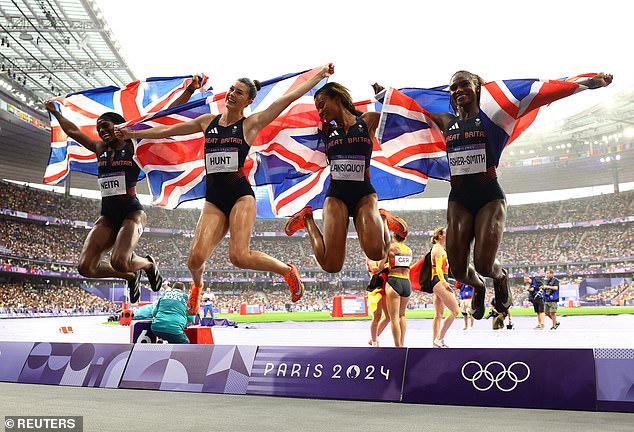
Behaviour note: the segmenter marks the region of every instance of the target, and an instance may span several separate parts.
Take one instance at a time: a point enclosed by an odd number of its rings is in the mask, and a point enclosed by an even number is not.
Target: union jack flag
[[[76,124],[85,134],[94,139],[99,139],[95,128],[97,117],[106,112],[116,112],[128,119],[132,119],[158,112],[177,99],[192,81],[192,75],[166,78],[151,78],[130,83],[124,88],[112,86],[88,90],[70,94],[63,98],[55,100],[58,110],[69,120]],[[70,170],[97,175],[97,160],[96,155],[67,136],[60,127],[55,117],[49,115],[51,122],[51,149],[48,163],[43,181],[47,184],[55,184],[64,181]],[[203,87],[207,89],[207,77],[203,77]]]
[[[576,82],[582,79],[596,75],[591,73],[558,80],[548,80],[528,79],[495,81],[487,83],[483,86],[480,97],[481,117],[488,136],[494,137],[497,151],[497,164],[504,148],[516,139],[536,118],[540,108],[555,101],[587,89],[587,87]]]
[[[444,180],[449,180],[449,173],[446,155],[446,148],[443,133],[433,120],[429,112],[413,99],[402,92],[389,87],[384,97],[379,126],[377,130],[377,138],[381,145],[380,149],[388,156],[390,165],[412,170],[424,178],[421,189],[412,193],[422,192],[427,182],[427,177],[431,177]],[[379,193],[379,199],[384,199]],[[430,106],[431,102],[424,105]]]
[[[389,90],[382,104],[365,101],[354,104],[361,111],[383,111],[371,163],[371,180],[381,200],[398,198],[422,192],[429,177],[448,180],[449,174],[444,137],[430,116],[430,112],[451,112],[448,92],[444,86],[430,89],[415,89]],[[321,209],[329,182],[329,171],[319,117],[311,96],[320,85],[294,103],[273,122],[262,130],[251,147],[244,170],[252,186],[269,185],[268,194],[257,194],[268,199],[266,206],[258,201],[258,217],[271,217],[270,211],[279,216],[291,215],[306,205]],[[144,140],[137,144],[136,153],[139,163],[147,173],[156,205],[174,207],[185,200],[204,197],[204,172],[202,133],[190,136],[158,140]],[[483,88],[481,99],[481,112],[487,131],[501,151],[531,124],[541,106],[584,89],[571,79],[546,81],[532,80],[510,80],[487,83]],[[133,127],[145,127],[188,120],[204,113],[218,113],[223,109],[224,93],[201,101],[196,101],[156,115]],[[251,108],[254,113],[263,109],[284,93],[312,75],[311,71],[286,75],[265,82]]]
[[[386,115],[386,113],[402,113],[414,118],[414,122],[419,122],[416,113],[421,110],[414,101],[394,90],[403,98],[399,100],[391,90],[383,106],[367,101],[354,103],[360,112],[379,111],[383,112],[379,129],[384,136],[377,132],[378,141],[374,140],[370,169],[370,178],[380,200],[394,199],[422,192],[426,185],[429,173],[445,178],[443,173],[438,174],[435,169],[427,169],[421,161],[447,157],[445,151],[438,152],[438,143],[442,141],[442,134],[432,121],[428,119],[433,128],[426,126],[422,128],[432,130],[435,136],[432,140],[425,139],[430,144],[411,145],[412,134],[417,134],[414,130],[400,130],[403,125],[398,115]],[[325,145],[320,134],[315,137],[316,142],[314,159],[319,158],[320,164],[312,164],[312,169],[302,175],[286,178],[280,183],[272,184],[273,198],[273,211],[280,216],[291,216],[306,205],[322,209],[325,198],[325,194],[330,182],[330,168],[325,157]],[[399,106],[405,99],[409,99],[411,103]],[[411,126],[417,130],[423,126],[417,124]],[[386,138],[381,144],[381,138]]]
[[[204,139],[202,132],[189,135],[163,139],[144,139],[135,141],[135,160],[147,176],[148,184],[153,197],[153,205],[174,208],[182,202],[200,198],[205,196]],[[206,98],[193,101],[186,104],[157,113],[153,116],[133,120],[125,124],[132,130],[136,130],[163,125],[169,125],[191,120],[201,115],[215,112],[217,104],[223,103],[222,95],[211,95]]]
[[[323,81],[309,92],[294,102],[276,119],[261,130],[251,147],[244,166],[245,175],[252,185],[266,185],[279,182],[288,177],[297,176],[299,172],[311,169],[311,149],[304,144],[316,137],[319,120],[311,95],[323,85]],[[154,205],[174,208],[183,202],[205,197],[204,136],[200,133],[163,139],[145,139],[135,143],[135,158],[147,175]],[[131,129],[141,129],[162,124],[167,125],[190,120],[204,114],[218,114],[224,110],[225,92],[158,113],[152,116],[127,122]],[[253,102],[245,111],[245,115],[263,110],[276,100],[316,74],[317,69],[283,75],[261,83],[261,88]],[[270,213],[263,210],[267,207],[259,206],[259,217],[270,217]],[[325,165],[325,157],[322,153],[323,162],[315,161]]]
[[[406,152],[411,154],[412,159],[403,165],[435,178],[449,180],[449,172],[444,137],[430,116],[430,113],[449,112],[455,114],[450,105],[450,98],[446,85],[429,89],[405,88],[400,90],[388,89],[385,95],[381,121],[377,134],[382,148],[393,147],[397,155]],[[496,148],[497,164],[504,148],[516,139],[535,119],[541,107],[588,88],[575,82],[595,74],[585,74],[566,79],[542,81],[534,79],[494,81],[484,84],[481,91],[480,104],[480,117],[490,140]]]

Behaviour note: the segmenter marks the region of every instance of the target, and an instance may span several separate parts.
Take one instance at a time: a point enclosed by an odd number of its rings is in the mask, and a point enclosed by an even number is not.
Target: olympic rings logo
[[[515,389],[519,383],[526,381],[530,376],[531,371],[529,367],[526,363],[518,361],[511,364],[507,369],[503,363],[496,361],[489,362],[484,368],[478,361],[469,361],[463,365],[461,372],[463,378],[472,383],[475,389],[483,392],[491,389],[494,385],[500,390],[504,392],[509,392]],[[465,369],[472,364],[479,368],[469,378],[465,373]],[[500,384],[505,378],[509,378],[505,382],[509,381],[513,383],[510,387]],[[501,370],[495,374],[496,364]],[[482,387],[481,379],[488,383]],[[523,378],[518,377],[523,370]],[[489,370],[490,368],[494,371]]]

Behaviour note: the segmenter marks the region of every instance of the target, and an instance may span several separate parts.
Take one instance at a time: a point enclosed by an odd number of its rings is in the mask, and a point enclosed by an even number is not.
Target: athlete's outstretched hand
[[[377,83],[372,84],[372,86],[375,93],[375,95],[384,90],[384,87],[381,85]]]
[[[319,73],[319,74],[322,78],[326,78],[329,77],[334,74],[335,70],[335,67],[333,63],[328,63],[324,65]]]
[[[601,87],[605,87],[612,83],[613,78],[613,74],[607,74],[602,72],[589,79],[590,85],[588,86],[592,89]]]
[[[194,91],[201,88],[202,84],[202,76],[198,75],[199,74],[194,74],[192,80],[192,82],[188,85],[187,89]]]
[[[115,137],[119,139],[126,140],[132,138],[133,138],[133,132],[131,131],[127,128],[123,127],[119,128],[115,127],[114,130]]]
[[[58,111],[53,101],[50,100],[45,103],[45,107],[47,111],[53,113]]]

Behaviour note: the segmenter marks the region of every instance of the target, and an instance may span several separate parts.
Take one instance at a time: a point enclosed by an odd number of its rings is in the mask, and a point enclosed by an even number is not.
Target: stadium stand
[[[508,225],[500,253],[500,259],[513,275],[515,302],[520,304],[526,299],[521,277],[526,274],[543,274],[548,267],[566,280],[589,276],[631,277],[634,264],[634,190],[620,193],[585,198],[509,207]],[[50,279],[56,284],[66,284],[76,289],[87,282],[77,273],[76,266],[84,239],[92,222],[98,215],[99,201],[91,199],[72,197],[0,181],[0,278],[5,282],[0,307],[29,307],[38,310],[43,306],[26,303],[16,292],[48,286]],[[264,219],[256,222],[253,246],[283,260],[296,262],[309,289],[305,299],[297,308],[301,310],[320,310],[330,307],[329,299],[335,294],[362,293],[367,276],[365,261],[353,232],[349,234],[345,268],[338,274],[324,273],[313,258],[307,238],[283,236],[282,232],[283,220]],[[270,310],[285,310],[287,302],[281,279],[276,275],[234,268],[228,258],[228,240],[224,240],[208,263],[206,278],[218,295],[216,303],[221,309],[236,310],[238,305],[259,300]],[[190,276],[186,265],[192,230],[200,212],[195,209],[168,210],[148,206],[148,228],[140,240],[138,251],[159,257],[163,273],[171,280],[186,279]],[[411,233],[408,243],[416,256],[422,256],[430,246],[429,237],[433,227],[442,225],[445,217],[443,209],[413,212],[399,212],[409,223]],[[592,302],[625,302],[633,300],[632,288],[627,283],[588,295],[585,300]],[[431,302],[427,295],[416,293],[411,302],[410,308],[424,307]],[[81,301],[68,307],[75,309],[96,308],[95,304]],[[111,305],[99,303],[99,307],[108,309]],[[55,307],[64,308],[66,303]]]

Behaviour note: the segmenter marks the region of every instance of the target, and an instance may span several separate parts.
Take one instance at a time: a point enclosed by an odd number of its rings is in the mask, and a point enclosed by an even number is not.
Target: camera
[[[544,290],[541,287],[539,290],[534,293],[534,301],[538,301],[540,302],[544,300],[545,294]]]

